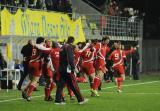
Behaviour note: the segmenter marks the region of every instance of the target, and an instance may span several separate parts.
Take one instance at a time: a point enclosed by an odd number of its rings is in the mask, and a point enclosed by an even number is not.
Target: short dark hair
[[[52,42],[52,48],[58,48],[59,47],[57,42],[53,41]]]
[[[82,43],[82,42],[78,42],[77,45],[83,44]]]
[[[44,42],[45,39],[42,37],[38,37],[36,40],[36,44],[40,44],[40,43]]]
[[[75,39],[74,38],[73,36],[69,36],[67,42],[68,43],[73,43]]]
[[[106,36],[102,38],[102,41],[109,40],[111,39],[107,36]]]

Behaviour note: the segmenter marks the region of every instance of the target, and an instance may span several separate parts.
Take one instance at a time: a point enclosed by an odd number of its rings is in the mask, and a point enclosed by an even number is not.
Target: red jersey
[[[105,61],[106,54],[110,51],[110,48],[106,45],[102,45],[102,43],[97,43],[95,47],[97,52],[97,59],[103,59]]]
[[[51,48],[47,48],[45,47],[41,44],[35,44],[37,45],[33,46],[32,53],[29,65],[29,70],[30,70],[32,75],[38,77],[40,77],[42,73],[42,60],[41,62],[42,55],[43,53],[48,54],[49,54],[51,50],[49,49]]]
[[[111,53],[111,54],[108,59],[113,61],[113,67],[122,66],[124,63],[124,58],[126,58],[126,56],[123,50],[117,49],[115,50]]]
[[[78,65],[80,60],[80,56],[81,52],[77,50],[74,50],[74,62],[76,67]]]
[[[44,47],[42,44],[35,44],[37,45],[33,46],[31,58],[30,62],[35,61],[37,61],[41,59],[41,57],[42,53],[49,54],[51,50],[52,49]]]
[[[88,75],[94,74],[95,73],[95,69],[93,65],[94,59],[96,54],[96,50],[94,47],[92,52],[90,48],[88,48],[86,49],[81,53],[82,61],[82,72],[86,73]]]
[[[51,51],[50,56],[51,54],[52,63],[55,70],[57,71],[59,66],[59,54],[60,48],[53,48]]]
[[[81,54],[82,60],[82,62],[88,62],[93,63],[96,53],[96,49],[94,48],[93,47],[93,52],[90,51],[90,48],[85,49]]]
[[[41,56],[41,52],[40,51],[37,47],[33,46],[32,53],[31,57],[30,62],[35,61],[36,61],[40,60]]]

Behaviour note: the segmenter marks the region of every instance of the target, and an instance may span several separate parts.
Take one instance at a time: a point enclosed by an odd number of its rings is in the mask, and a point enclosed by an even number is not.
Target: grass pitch
[[[76,100],[72,101],[71,102],[69,98],[67,95],[66,105],[54,105],[54,102],[48,102],[44,101],[44,90],[42,86],[38,87],[39,91],[33,93],[33,97],[31,102],[24,101],[21,97],[21,92],[16,90],[9,90],[9,92],[6,92],[6,90],[0,90],[0,111],[159,111],[160,109],[160,75],[144,75],[146,76],[141,76],[141,80],[136,81],[127,79],[124,83],[123,87],[123,91],[122,93],[118,93],[116,92],[116,88],[114,83],[103,83],[102,88],[102,90],[98,93],[100,93],[100,97],[90,97],[90,92],[89,83],[81,83],[79,84],[81,91],[84,96],[84,97],[89,99],[88,103],[83,105],[79,105]],[[54,98],[55,91],[55,89],[52,94]]]

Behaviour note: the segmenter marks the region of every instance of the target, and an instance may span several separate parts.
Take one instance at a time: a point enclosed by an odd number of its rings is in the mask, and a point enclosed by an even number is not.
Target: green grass
[[[65,106],[60,106],[54,105],[54,102],[47,102],[43,101],[43,97],[42,95],[44,94],[43,87],[39,87],[37,88],[41,91],[35,92],[33,93],[33,97],[34,97],[31,102],[28,102],[22,99],[21,98],[21,92],[20,92],[16,90],[9,90],[8,94],[5,90],[1,90],[0,93],[0,111],[159,111],[160,107],[160,76],[158,75],[144,75],[146,76],[141,76],[141,80],[136,81],[127,79],[124,83],[123,90],[123,92],[119,94],[116,91],[116,89],[114,83],[103,83],[102,89],[103,90],[99,92],[101,96],[99,97],[90,97],[89,84],[87,83],[81,83],[79,84],[81,91],[84,96],[84,97],[89,98],[89,102],[86,104],[82,105],[78,105],[76,100],[74,101],[70,101],[68,96],[67,101]],[[54,90],[53,94],[53,96],[55,92]],[[12,99],[17,99],[15,100],[10,100]],[[9,100],[10,101],[5,101],[5,100]],[[145,83],[143,84],[140,83]]]

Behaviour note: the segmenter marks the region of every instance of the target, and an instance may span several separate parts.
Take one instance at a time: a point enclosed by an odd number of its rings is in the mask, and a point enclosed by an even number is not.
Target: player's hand
[[[113,68],[111,67],[110,66],[110,71],[113,72],[114,72]]]
[[[76,67],[75,72],[76,74],[79,73],[78,69]]]

